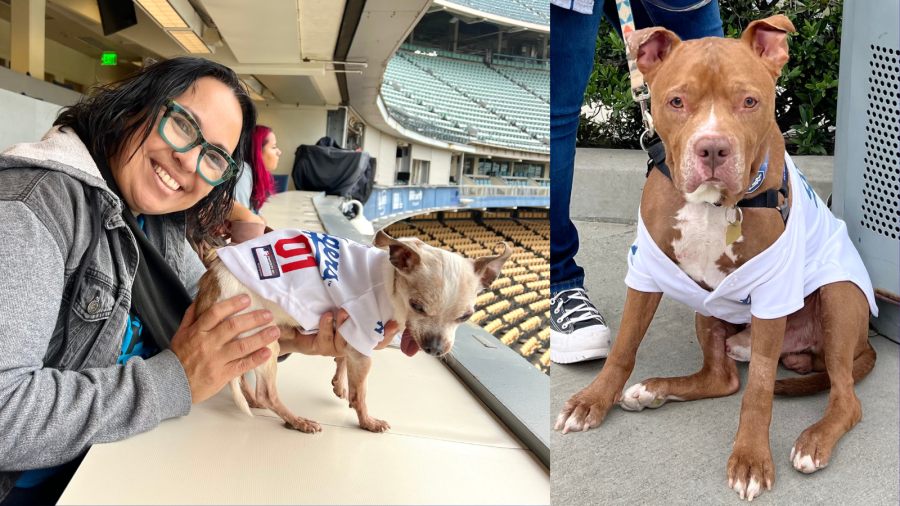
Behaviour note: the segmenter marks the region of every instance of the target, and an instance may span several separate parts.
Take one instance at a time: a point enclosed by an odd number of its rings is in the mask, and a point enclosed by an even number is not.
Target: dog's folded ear
[[[391,237],[382,230],[379,230],[373,240],[373,245],[380,247],[389,247],[390,261],[394,267],[403,272],[410,272],[421,263],[421,257],[412,244],[406,242],[402,242]]]
[[[513,253],[513,249],[505,242],[501,242],[496,245],[503,245],[504,251],[500,255],[494,256],[487,256],[478,258],[474,260],[474,266],[476,274],[481,278],[481,282],[484,289],[489,289],[492,284],[499,275],[503,266]]]
[[[660,27],[654,27],[626,33],[625,38],[631,57],[636,60],[636,65],[644,76],[647,83],[650,83],[658,67],[681,41],[673,32]]]
[[[752,51],[763,59],[766,66],[776,79],[780,76],[782,68],[788,59],[787,33],[797,33],[791,21],[785,15],[776,15],[765,19],[751,22],[742,35],[741,41],[749,45]]]

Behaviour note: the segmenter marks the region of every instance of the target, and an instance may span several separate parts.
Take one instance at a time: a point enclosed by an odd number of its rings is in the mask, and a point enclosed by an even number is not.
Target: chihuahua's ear
[[[635,64],[644,76],[647,82],[651,83],[658,66],[668,57],[671,52],[681,41],[673,32],[659,27],[653,27],[626,33],[625,38],[631,57],[635,60]]]
[[[476,274],[481,278],[481,282],[484,289],[489,289],[492,284],[499,275],[503,266],[513,253],[513,249],[505,242],[497,243],[504,246],[504,251],[500,255],[494,256],[487,256],[478,258],[474,260],[474,266]]]
[[[410,243],[402,242],[391,237],[382,230],[379,230],[373,240],[373,244],[378,247],[389,247],[390,260],[393,266],[399,270],[406,273],[410,272],[421,263],[421,259],[419,254]]]
[[[742,35],[741,41],[749,45],[752,51],[763,59],[765,65],[776,79],[780,76],[782,68],[789,58],[788,54],[787,33],[797,33],[789,18],[779,14],[768,18],[751,22]]]

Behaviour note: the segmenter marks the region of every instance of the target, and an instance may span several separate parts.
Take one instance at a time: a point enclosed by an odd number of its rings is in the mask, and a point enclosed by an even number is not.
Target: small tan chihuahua
[[[437,357],[446,355],[452,347],[458,325],[469,319],[473,313],[477,295],[490,287],[511,255],[513,249],[503,241],[504,253],[470,260],[412,238],[395,239],[380,230],[373,240],[375,246],[389,249],[388,254],[374,255],[373,278],[381,279],[404,341],[404,352],[419,349]],[[200,315],[217,302],[244,294],[251,296],[251,305],[240,314],[262,309],[270,310],[274,317],[270,324],[241,334],[238,338],[250,336],[269,326],[292,327],[304,333],[303,326],[280,305],[250,288],[233,273],[216,253],[225,254],[224,250],[210,252],[207,257],[208,271],[200,278],[196,312]],[[294,415],[279,399],[276,388],[277,360],[280,349],[277,341],[268,346],[272,351],[270,359],[255,369],[256,387],[253,393],[243,376],[230,381],[230,387],[236,404],[251,417],[250,407],[270,409],[296,430],[308,433],[321,432],[321,426],[315,421]],[[371,367],[371,357],[352,346],[348,340],[345,357],[336,358],[337,370],[332,380],[333,390],[338,397],[349,401],[350,407],[356,410],[361,428],[382,433],[391,427],[388,423],[370,416],[366,403],[367,377]],[[287,263],[279,270],[270,260],[269,254],[279,249],[274,247],[256,256],[260,279],[288,273],[291,269]],[[334,242],[344,241],[347,247],[363,247],[344,239],[310,233],[312,237],[325,238]],[[337,315],[338,307],[326,308],[319,306],[321,310],[314,321],[330,310]],[[329,256],[315,252],[316,263],[329,262]],[[296,251],[282,248],[281,252],[291,256],[299,255]],[[371,287],[354,286],[353,291],[364,292]],[[317,281],[331,284],[327,276]],[[303,298],[305,293],[297,293],[297,298]],[[305,284],[304,291],[313,287]]]

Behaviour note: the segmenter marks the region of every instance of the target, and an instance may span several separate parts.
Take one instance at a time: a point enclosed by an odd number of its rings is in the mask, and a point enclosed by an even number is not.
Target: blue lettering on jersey
[[[751,304],[751,297],[749,294],[748,297],[740,301],[740,303],[745,304]]]
[[[379,326],[375,329],[373,330],[379,334],[383,335],[384,333],[384,326],[382,321],[378,321],[377,324]]]
[[[322,270],[323,280],[327,281],[330,280],[339,281],[338,276],[339,262],[340,254],[339,249],[340,247],[339,238],[314,232],[306,232],[312,241],[316,262]]]
[[[632,245],[631,249],[632,255],[635,255],[638,248],[637,245]]]
[[[816,207],[818,207],[817,196],[811,186],[803,175],[798,168],[798,174],[805,188],[806,193],[809,198],[814,201]]]

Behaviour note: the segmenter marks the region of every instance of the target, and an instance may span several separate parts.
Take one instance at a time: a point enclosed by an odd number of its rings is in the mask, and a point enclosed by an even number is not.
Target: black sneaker
[[[600,313],[591,302],[584,288],[576,288],[552,294],[551,303],[550,361],[565,364],[607,357],[610,349],[610,331]]]

